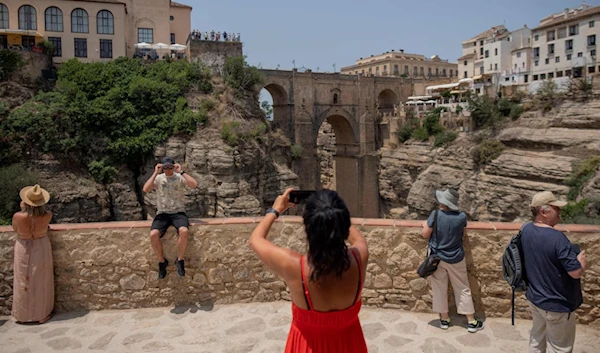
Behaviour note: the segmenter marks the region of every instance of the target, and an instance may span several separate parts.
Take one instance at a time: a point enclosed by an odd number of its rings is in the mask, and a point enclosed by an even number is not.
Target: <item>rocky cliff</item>
[[[427,143],[408,142],[394,149],[382,148],[380,155],[380,195],[383,201],[385,215],[394,218],[423,218],[435,207],[434,190],[451,186],[459,190],[461,207],[473,220],[492,221],[518,221],[529,218],[529,202],[533,194],[542,190],[549,190],[563,197],[569,192],[569,187],[565,185],[565,181],[573,171],[574,165],[591,157],[600,155],[600,100],[586,103],[565,103],[558,108],[545,114],[534,111],[528,112],[515,122],[508,123],[496,133],[483,132],[468,134],[462,132],[458,139],[447,147],[434,149]],[[471,151],[481,140],[494,138],[502,142],[506,147],[498,157],[485,165],[478,165],[473,162]],[[595,175],[582,187],[578,197],[589,199],[588,212],[597,212],[600,202],[600,169],[596,169]]]

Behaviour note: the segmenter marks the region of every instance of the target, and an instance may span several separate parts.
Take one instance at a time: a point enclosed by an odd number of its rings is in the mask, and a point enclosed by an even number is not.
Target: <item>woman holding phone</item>
[[[308,250],[306,255],[273,244],[266,238],[274,221],[289,208],[296,206],[288,200],[293,189],[287,189],[283,195],[279,195],[263,219],[254,230],[250,238],[250,246],[265,265],[286,282],[291,292],[293,317],[285,351],[287,353],[310,353],[329,352],[361,353],[368,352],[358,316],[362,304],[361,295],[368,255],[367,242],[358,229],[351,225],[349,212],[344,202],[335,191],[328,190],[316,191],[306,201],[303,218],[308,246]]]

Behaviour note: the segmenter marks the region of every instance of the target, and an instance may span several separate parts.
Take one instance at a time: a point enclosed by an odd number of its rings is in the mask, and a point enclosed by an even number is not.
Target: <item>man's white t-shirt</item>
[[[180,173],[174,173],[171,177],[167,177],[164,173],[158,175],[155,179],[154,185],[156,186],[157,194],[157,214],[165,213],[172,214],[181,212],[185,212],[185,193],[187,186],[187,181]]]

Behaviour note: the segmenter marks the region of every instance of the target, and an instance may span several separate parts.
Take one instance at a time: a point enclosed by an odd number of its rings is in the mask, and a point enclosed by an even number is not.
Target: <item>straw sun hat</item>
[[[20,196],[23,202],[28,205],[32,206],[37,207],[45,205],[49,201],[50,197],[49,192],[37,185],[33,186],[28,186],[23,188],[20,192]]]

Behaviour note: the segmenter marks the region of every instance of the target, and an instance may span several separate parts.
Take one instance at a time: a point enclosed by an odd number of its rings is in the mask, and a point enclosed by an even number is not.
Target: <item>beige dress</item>
[[[16,240],[14,252],[14,270],[13,293],[12,315],[18,322],[35,322],[45,319],[52,312],[54,304],[54,291],[53,262],[51,244],[46,230],[35,232],[32,219],[32,228],[26,237],[31,239],[26,239],[18,232],[20,237]]]

